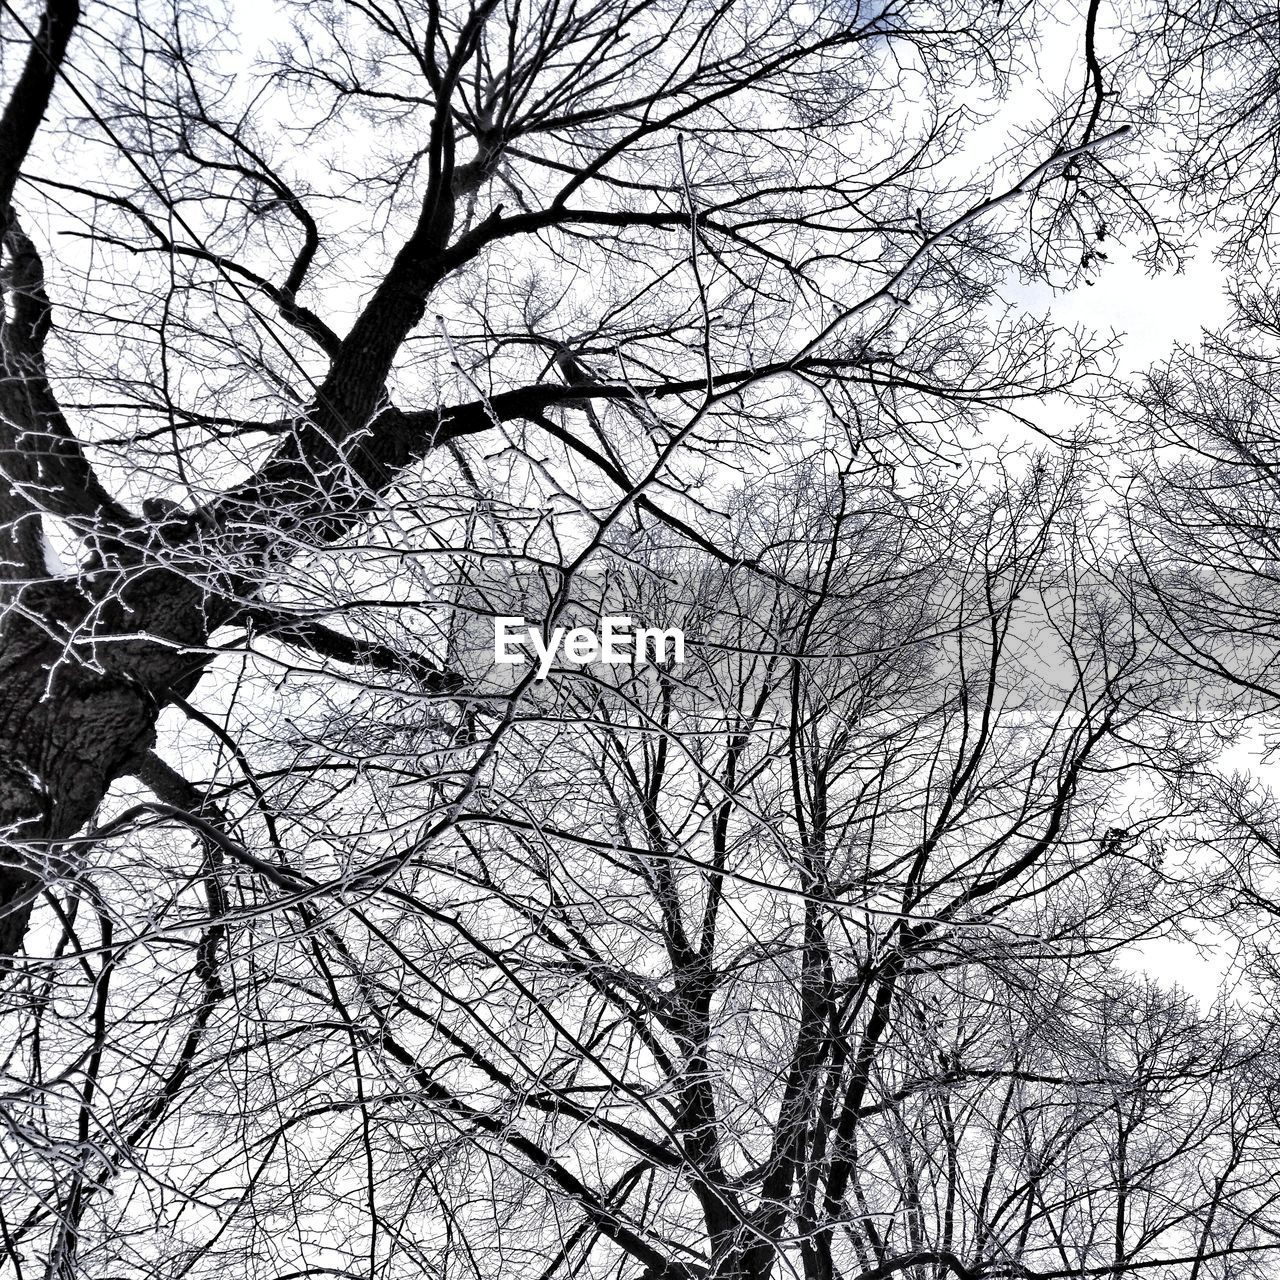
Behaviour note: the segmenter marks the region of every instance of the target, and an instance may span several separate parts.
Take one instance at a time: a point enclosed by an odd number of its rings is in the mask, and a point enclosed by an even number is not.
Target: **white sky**
[[[1197,343],[1202,330],[1218,327],[1229,318],[1224,274],[1214,260],[1209,246],[1204,246],[1181,274],[1163,273],[1154,277],[1123,248],[1112,243],[1107,246],[1110,259],[1092,285],[1082,285],[1054,296],[1045,285],[1013,286],[1005,290],[1007,297],[1039,315],[1050,309],[1063,324],[1084,326],[1104,335],[1114,332],[1121,335],[1121,373],[1137,371],[1167,355],[1177,343]]]
[[[1204,245],[1181,273],[1167,272],[1153,276],[1126,251],[1113,243],[1107,247],[1110,259],[1092,285],[1083,285],[1056,295],[1044,285],[1007,287],[1005,296],[1038,315],[1050,309],[1058,322],[1089,328],[1100,335],[1119,335],[1119,375],[1137,372],[1168,356],[1177,344],[1198,345],[1203,330],[1217,328],[1228,320],[1226,277],[1213,258],[1211,245]],[[1206,936],[1200,945],[1174,938],[1149,941],[1120,958],[1124,967],[1147,974],[1163,985],[1178,985],[1206,1007],[1229,981],[1234,952],[1222,939]],[[1224,758],[1223,766],[1259,771],[1258,748],[1242,745]]]

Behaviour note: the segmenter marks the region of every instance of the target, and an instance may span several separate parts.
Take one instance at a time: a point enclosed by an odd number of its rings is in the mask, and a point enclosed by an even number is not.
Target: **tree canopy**
[[[323,0],[240,6],[4,1],[0,30],[0,1278],[305,1277],[672,1280],[1026,1280],[1271,1277],[1280,1263],[1275,926],[1280,810],[1267,775],[1280,686],[1278,308],[1270,282],[1280,68],[1268,5],[697,0]],[[1209,253],[1232,302],[1230,324],[1137,369],[1106,316],[1069,326],[1057,302],[1106,282],[1119,259],[1167,273]],[[495,663],[495,625],[518,617],[546,638],[613,619],[684,633],[683,661]],[[1217,952],[1232,981],[1203,1001],[1140,958],[1168,938]]]

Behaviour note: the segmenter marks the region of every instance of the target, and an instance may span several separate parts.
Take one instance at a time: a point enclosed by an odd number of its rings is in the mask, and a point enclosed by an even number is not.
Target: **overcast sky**
[[[1226,275],[1214,260],[1210,246],[1205,245],[1181,273],[1165,272],[1154,276],[1120,246],[1109,246],[1109,260],[1093,283],[1054,295],[1045,285],[1013,286],[1007,290],[1008,298],[1039,314],[1050,308],[1063,323],[1085,326],[1102,335],[1114,332],[1121,336],[1119,374],[1135,373],[1168,356],[1177,344],[1198,344],[1202,331],[1223,325],[1227,318]],[[1148,942],[1124,959],[1132,969],[1144,971],[1163,984],[1178,984],[1205,1005],[1216,996],[1231,967],[1232,954],[1215,939],[1206,939],[1202,947],[1176,939]],[[1258,771],[1257,749],[1244,745],[1228,754],[1227,766]]]

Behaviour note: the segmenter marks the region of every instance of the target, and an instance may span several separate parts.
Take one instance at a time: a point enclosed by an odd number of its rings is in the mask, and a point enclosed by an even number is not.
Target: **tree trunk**
[[[129,772],[153,742],[157,714],[174,692],[190,692],[208,658],[184,647],[203,644],[203,611],[195,588],[168,570],[157,568],[134,576],[125,588],[121,574],[93,596],[71,581],[26,588],[11,605],[0,629],[0,894],[0,956],[12,956],[20,946],[39,887],[49,877],[73,871],[79,861],[68,842],[92,816],[114,780]]]

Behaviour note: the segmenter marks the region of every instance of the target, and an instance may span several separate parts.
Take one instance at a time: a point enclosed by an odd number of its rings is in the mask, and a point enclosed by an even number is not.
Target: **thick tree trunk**
[[[206,662],[204,654],[183,648],[203,642],[200,601],[194,589],[168,570],[156,569],[134,578],[126,590],[106,593],[105,604],[86,595],[75,581],[26,589],[10,606],[0,628],[0,956],[12,956],[19,948],[40,886],[50,877],[74,869],[78,860],[70,840],[92,816],[114,780],[130,771],[153,742],[157,714],[174,691],[189,692]],[[130,609],[129,597],[142,606]]]

